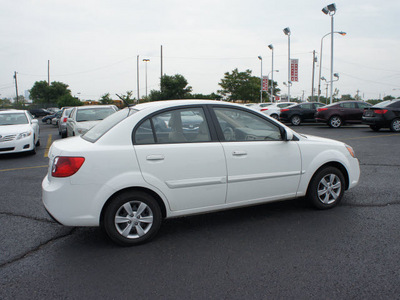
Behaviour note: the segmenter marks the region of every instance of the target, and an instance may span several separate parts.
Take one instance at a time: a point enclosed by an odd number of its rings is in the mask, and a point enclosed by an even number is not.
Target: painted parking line
[[[49,149],[52,143],[52,136],[53,135],[49,134],[46,147],[44,155],[44,157],[48,157],[48,155]]]
[[[362,137],[357,137],[341,139],[342,141],[347,140],[351,140],[364,139],[368,139],[384,137],[395,136],[400,136],[398,133],[396,133],[394,134],[377,135],[372,136]]]
[[[6,169],[0,169],[0,172],[5,172],[9,171],[22,170],[32,169],[41,168],[48,168],[48,165],[43,165],[41,166],[25,167],[18,168]]]

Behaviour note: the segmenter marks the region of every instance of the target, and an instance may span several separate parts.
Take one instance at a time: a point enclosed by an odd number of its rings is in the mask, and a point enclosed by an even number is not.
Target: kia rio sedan
[[[243,106],[218,101],[200,100],[179,100],[175,101],[161,101],[137,105],[114,113],[81,136],[55,141],[49,150],[49,171],[42,184],[44,206],[52,217],[65,226],[101,226],[110,239],[121,245],[135,245],[148,241],[155,236],[161,225],[163,219],[197,214],[307,196],[317,209],[330,209],[340,202],[345,191],[357,184],[360,176],[359,163],[352,148],[344,143],[328,139],[298,134],[277,121],[261,113]],[[197,124],[189,128],[186,124]]]

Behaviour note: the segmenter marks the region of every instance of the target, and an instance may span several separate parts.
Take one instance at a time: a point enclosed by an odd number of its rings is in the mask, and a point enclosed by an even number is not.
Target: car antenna
[[[124,103],[128,108],[135,106],[135,104],[129,104],[124,98],[117,94],[115,95],[118,96]]]

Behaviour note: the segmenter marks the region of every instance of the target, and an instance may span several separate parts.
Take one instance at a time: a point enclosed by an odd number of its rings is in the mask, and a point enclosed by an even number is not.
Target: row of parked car
[[[57,127],[60,135],[63,138],[71,136],[77,136],[81,135],[85,133],[91,128],[99,122],[119,109],[114,105],[92,105],[90,106],[68,107],[64,107],[53,115],[46,116],[42,120],[43,123],[52,124]]]
[[[327,124],[333,128],[338,128],[345,124],[352,124],[363,123],[369,125],[372,130],[377,131],[383,128],[388,128],[394,132],[400,132],[400,99],[394,99],[381,102],[375,105],[370,104],[362,101],[342,101],[327,105],[317,102],[296,103],[292,102],[269,103],[247,104],[252,108],[260,111],[283,122],[290,123],[295,126],[299,125],[303,122],[322,122]]]

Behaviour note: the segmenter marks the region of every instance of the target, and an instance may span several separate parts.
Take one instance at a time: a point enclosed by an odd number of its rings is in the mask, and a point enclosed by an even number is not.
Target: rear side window
[[[312,109],[313,107],[311,103],[305,103],[307,104],[303,104],[302,103],[301,108],[306,109]]]
[[[341,102],[340,107],[347,108],[356,108],[356,104],[353,102],[350,102],[346,103],[342,103]]]
[[[167,111],[156,115],[145,121],[136,129],[134,141],[136,145],[145,144],[151,144],[155,143],[159,144],[178,143],[206,142],[211,141],[211,137],[208,124],[204,112],[202,108],[189,108],[187,109],[179,109]]]

